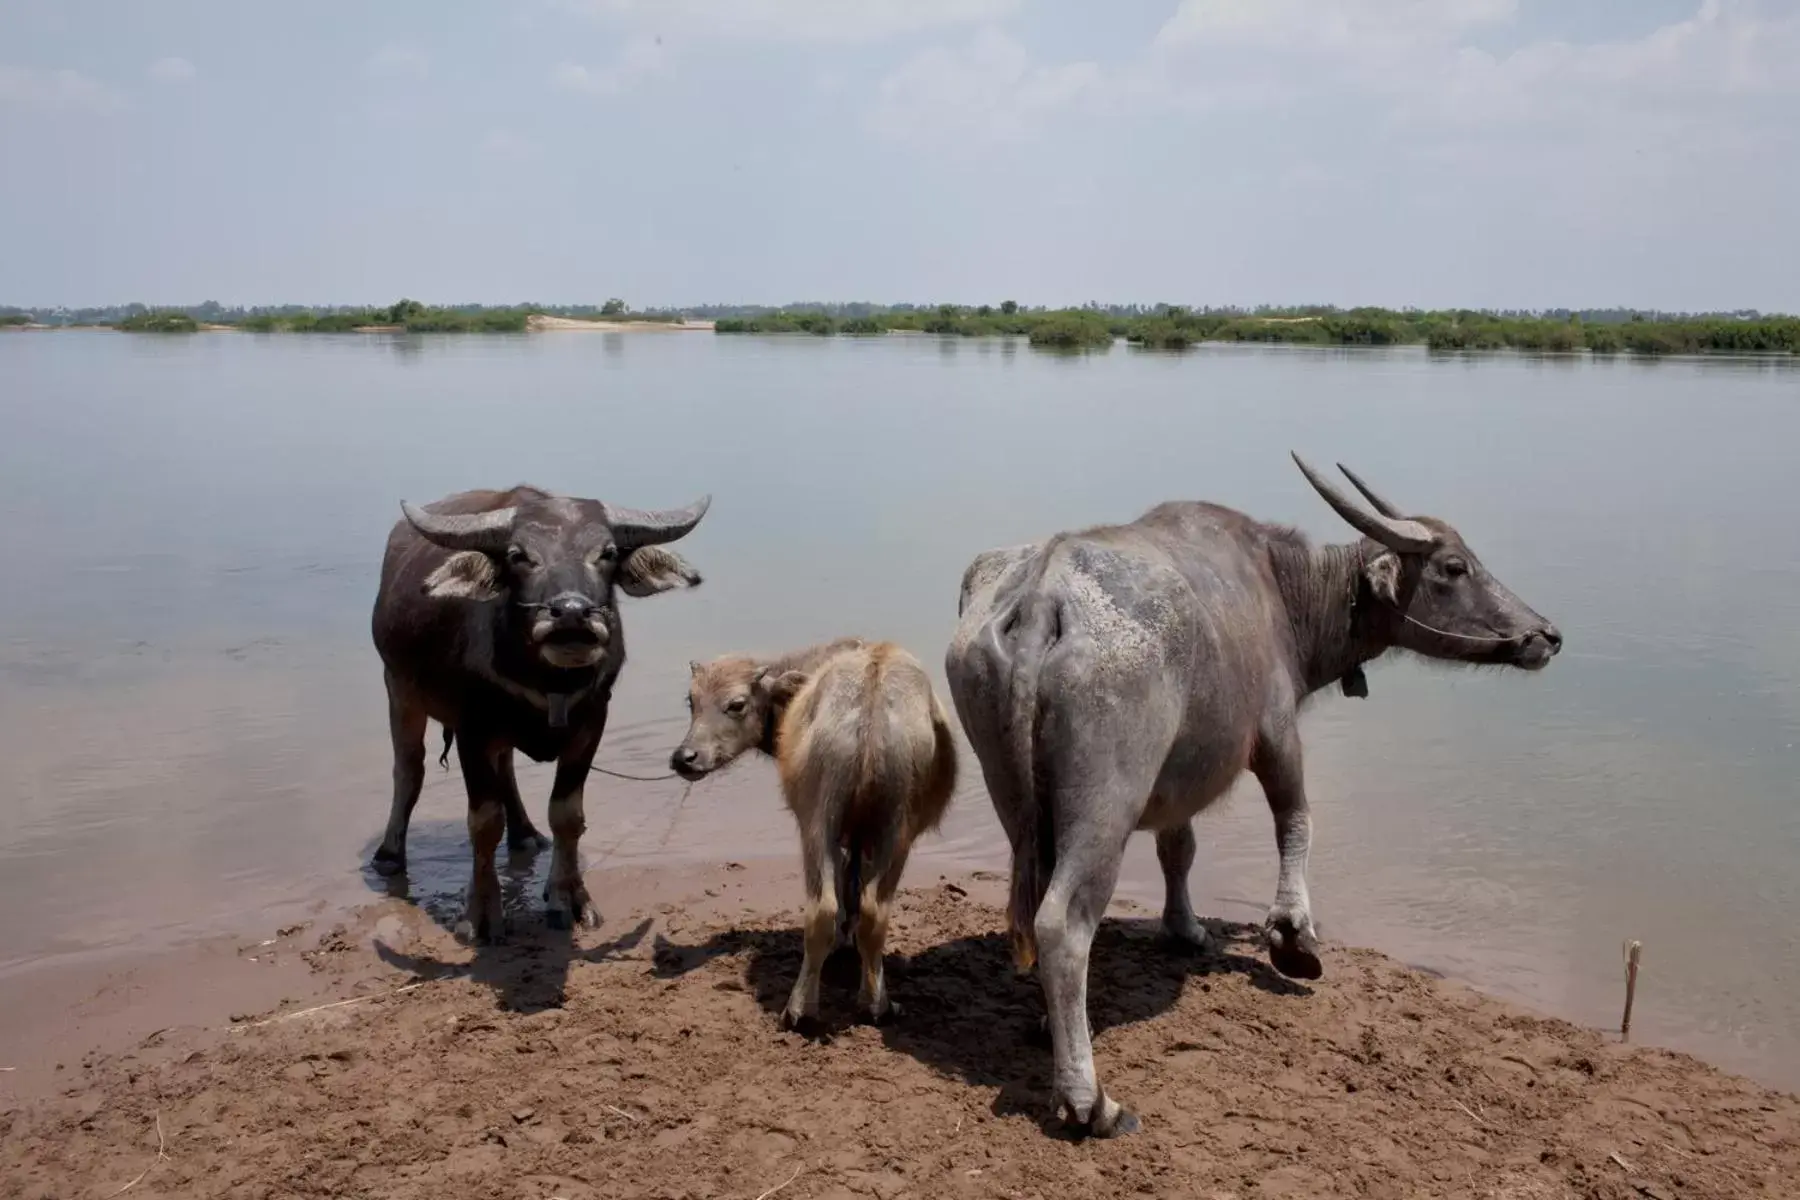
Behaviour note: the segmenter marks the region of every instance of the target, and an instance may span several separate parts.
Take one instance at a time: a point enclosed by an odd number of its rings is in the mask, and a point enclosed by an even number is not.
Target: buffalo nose
[[[577,596],[560,596],[551,601],[549,606],[552,616],[561,619],[581,619],[589,615],[593,610],[593,606],[585,598]]]
[[[1554,625],[1546,624],[1540,632],[1551,647],[1553,651],[1560,651],[1564,641],[1563,636]]]

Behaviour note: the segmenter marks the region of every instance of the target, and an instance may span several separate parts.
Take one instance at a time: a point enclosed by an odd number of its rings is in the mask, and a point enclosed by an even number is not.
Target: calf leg
[[[571,745],[558,763],[549,809],[549,820],[554,836],[551,871],[545,887],[546,922],[552,929],[571,929],[577,924],[590,929],[600,925],[600,915],[585,886],[581,872],[579,840],[585,830],[584,791],[593,757],[599,744],[601,728]]]
[[[885,1018],[902,1016],[901,1006],[889,998],[885,982],[883,954],[892,902],[902,876],[910,847],[902,843],[896,850],[892,861],[878,879],[864,889],[859,901],[856,941],[862,965],[862,981],[857,1004],[873,1023],[880,1024]]]
[[[1322,973],[1306,878],[1311,828],[1309,805],[1304,791],[1301,747],[1297,732],[1289,725],[1273,736],[1261,740],[1250,765],[1262,785],[1273,815],[1280,858],[1276,897],[1264,924],[1273,966],[1285,976],[1316,980]]]
[[[469,799],[468,829],[473,852],[472,877],[468,888],[465,919],[457,931],[475,942],[498,942],[505,934],[501,892],[494,858],[504,831],[504,806],[497,762],[505,748],[473,737],[458,737],[459,760]]]
[[[504,801],[508,849],[514,852],[537,851],[551,847],[551,841],[536,829],[525,810],[520,794],[514,769],[514,754],[510,750],[501,757],[498,772],[504,786]]]
[[[1176,828],[1158,832],[1155,839],[1157,854],[1165,882],[1165,905],[1162,918],[1165,930],[1171,936],[1196,948],[1206,948],[1210,936],[1197,919],[1191,904],[1188,879],[1198,849],[1191,821]]]
[[[803,868],[807,905],[804,930],[804,948],[801,969],[781,1018],[782,1028],[791,1029],[817,1019],[819,1011],[820,979],[825,961],[834,948],[839,908],[837,858],[827,846],[821,832],[809,829],[803,836]],[[825,876],[828,871],[832,877],[829,888]]]
[[[420,796],[424,777],[427,715],[423,706],[414,703],[403,685],[389,672],[384,672],[388,701],[388,712],[393,755],[393,791],[389,818],[383,838],[373,857],[373,869],[385,876],[392,876],[405,870],[406,841],[411,815]]]
[[[1093,939],[1116,884],[1125,844],[1141,812],[1148,786],[1124,793],[1114,789],[1062,796],[1056,810],[1058,860],[1033,926],[1039,950],[1038,973],[1045,993],[1053,1051],[1053,1104],[1062,1110],[1066,1121],[1103,1138],[1136,1131],[1138,1118],[1105,1093],[1096,1077],[1087,1009],[1088,964]],[[1138,796],[1109,811],[1113,796]]]

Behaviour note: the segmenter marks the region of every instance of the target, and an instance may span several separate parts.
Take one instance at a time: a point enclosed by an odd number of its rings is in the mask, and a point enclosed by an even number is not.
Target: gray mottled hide
[[[1326,499],[1355,524],[1389,539],[1315,548],[1295,532],[1210,503],[1164,503],[1127,525],[1092,528],[980,554],[963,574],[957,627],[945,661],[951,695],[1014,853],[1010,924],[1018,965],[1036,968],[1046,997],[1053,1048],[1055,1099],[1069,1120],[1102,1135],[1134,1129],[1137,1120],[1100,1088],[1093,1065],[1086,1007],[1087,961],[1093,934],[1112,895],[1125,843],[1134,830],[1153,831],[1165,879],[1164,926],[1179,940],[1203,946],[1207,938],[1191,907],[1187,878],[1196,850],[1191,821],[1248,769],[1259,778],[1274,817],[1281,872],[1265,929],[1275,967],[1290,976],[1316,978],[1321,971],[1306,882],[1310,828],[1296,715],[1309,695],[1335,682],[1348,695],[1367,694],[1361,665],[1396,647],[1460,662],[1543,667],[1561,644],[1556,629],[1488,574],[1454,529],[1439,520],[1363,513],[1300,464]]]

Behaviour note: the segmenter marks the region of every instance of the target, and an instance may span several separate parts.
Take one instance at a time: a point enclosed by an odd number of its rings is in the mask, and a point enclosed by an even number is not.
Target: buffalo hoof
[[[1069,1133],[1079,1140],[1088,1138],[1109,1139],[1135,1134],[1141,1131],[1141,1122],[1135,1114],[1103,1093],[1092,1119],[1085,1121],[1074,1120],[1070,1109],[1065,1105],[1064,1124]]]
[[[568,885],[551,881],[545,886],[546,921],[551,929],[564,931],[573,929],[577,924],[586,929],[598,928],[601,923],[601,917],[582,883],[578,880]]]
[[[553,841],[533,828],[528,828],[522,833],[515,835],[508,833],[508,850],[514,854],[534,854],[551,848]]]
[[[1204,926],[1191,913],[1181,914],[1165,913],[1163,919],[1164,932],[1177,949],[1190,953],[1205,953],[1211,950],[1211,936]]]
[[[1322,965],[1319,955],[1319,945],[1309,926],[1298,925],[1291,917],[1285,915],[1271,920],[1265,929],[1272,965],[1285,977],[1315,981],[1322,976]]]
[[[900,1003],[890,999],[884,1009],[877,1010],[871,1006],[865,1010],[869,1024],[876,1026],[884,1026],[902,1019],[904,1015],[904,1009]]]
[[[406,868],[404,855],[393,852],[383,847],[375,852],[371,864],[374,871],[384,877],[390,877],[403,873]]]
[[[496,883],[485,888],[477,887],[471,889],[464,918],[458,925],[456,931],[458,937],[472,944],[496,944],[504,940],[507,933],[499,888]]]

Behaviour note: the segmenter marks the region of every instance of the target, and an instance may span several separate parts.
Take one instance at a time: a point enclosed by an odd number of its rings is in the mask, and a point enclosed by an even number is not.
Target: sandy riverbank
[[[645,332],[712,332],[715,322],[702,320],[690,320],[680,324],[670,322],[593,320],[568,318],[544,314],[536,314],[527,318],[527,327],[534,331]]]
[[[390,900],[348,919],[188,955],[188,963],[111,978],[56,1026],[7,1049],[30,1057],[0,1081],[0,1196],[112,1195],[129,1182],[134,1196],[754,1197],[788,1180],[782,1196],[1266,1196],[1675,1197],[1785,1195],[1800,1167],[1800,1102],[1674,1053],[1618,1046],[1617,1038],[1534,1016],[1363,950],[1329,948],[1324,980],[1303,987],[1278,978],[1247,928],[1220,925],[1221,953],[1198,959],[1170,950],[1141,913],[1108,923],[1095,946],[1090,993],[1101,1077],[1144,1117],[1143,1133],[1114,1143],[1069,1144],[1047,1121],[1049,1060],[1036,985],[1012,978],[1001,934],[1002,881],[916,874],[899,907],[890,944],[889,979],[907,1014],[883,1030],[847,1023],[855,967],[841,955],[827,972],[828,1042],[778,1032],[774,1015],[798,966],[797,881],[785,867],[723,865],[690,871],[618,871],[591,877],[606,925],[573,940],[547,931],[526,899],[509,946],[473,953],[422,911]]]

